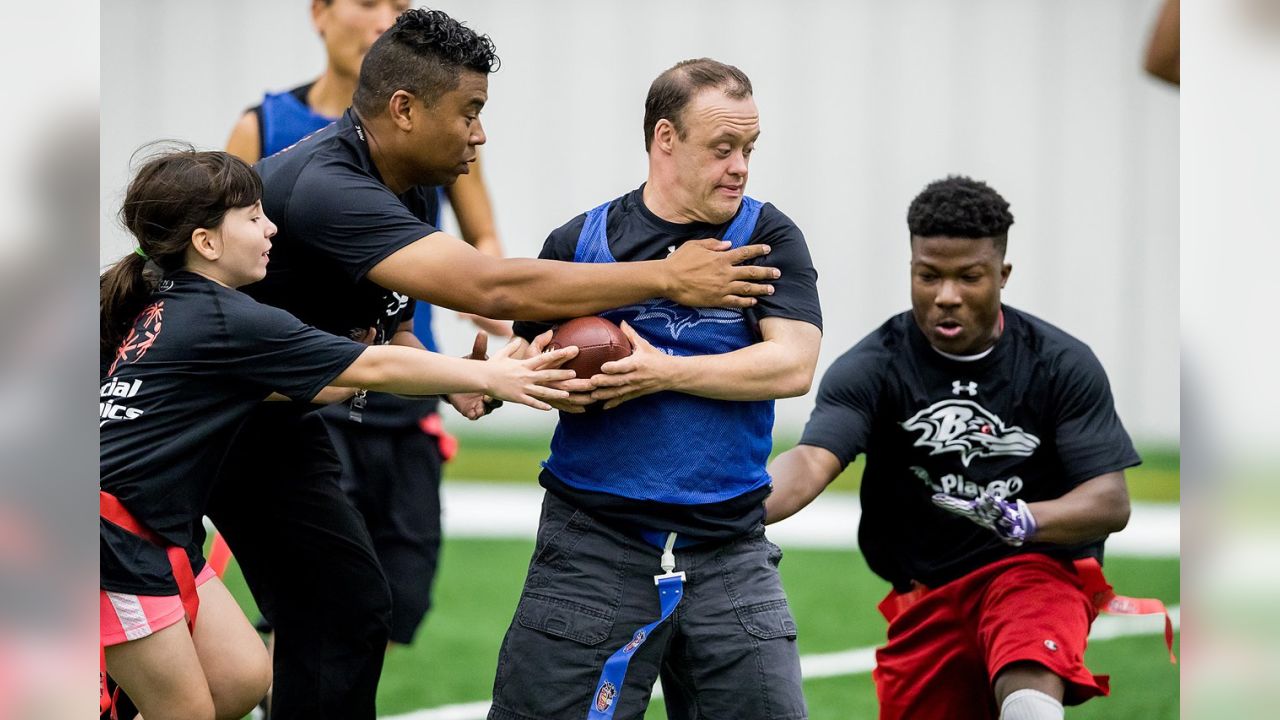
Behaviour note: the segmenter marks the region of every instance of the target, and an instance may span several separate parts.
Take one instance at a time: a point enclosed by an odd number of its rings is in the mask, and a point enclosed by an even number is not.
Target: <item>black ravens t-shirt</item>
[[[770,485],[720,503],[683,505],[637,500],[572,488],[544,469],[539,480],[544,487],[571,503],[624,530],[645,530],[658,527],[679,533],[687,539],[705,541],[736,538],[764,520],[763,502],[770,492]],[[757,262],[780,269],[781,277],[774,282],[775,294],[762,297],[748,313],[756,323],[768,316],[808,322],[821,329],[822,319],[816,284],[817,276],[802,231],[772,204],[764,203],[749,244],[770,244],[772,252]],[[643,186],[612,202],[605,222],[610,252],[617,262],[643,261],[663,259],[686,241],[722,237],[730,224],[672,223],[656,216],[643,204]],[[544,259],[572,261],[587,216],[583,213],[550,234],[539,256]],[[515,333],[529,340],[551,326],[543,323],[516,322]]]
[[[113,358],[104,359],[100,397],[100,489],[115,495],[136,519],[175,545],[191,546],[194,523],[199,522],[219,464],[239,424],[273,391],[305,402],[349,366],[366,347],[307,326],[284,311],[258,303],[243,294],[186,271],[171,274],[158,289]],[[176,592],[165,551],[103,520],[100,524],[101,585],[105,590],[143,594],[169,594]]]
[[[307,324],[344,337],[378,326],[380,339],[392,335],[409,300],[366,279],[366,273],[385,258],[437,230],[428,220],[438,215],[438,197],[435,188],[416,186],[397,196],[383,182],[369,154],[365,132],[350,109],[339,120],[260,162],[256,167],[263,180],[263,212],[277,225],[266,279],[242,289],[261,302],[287,310]]]
[[[939,491],[967,499],[984,490],[1031,502],[1057,498],[1088,479],[1139,464],[1140,460],[1117,414],[1105,371],[1086,345],[1042,320],[1007,306],[1003,308],[1005,330],[988,355],[974,360],[956,360],[933,349],[908,312],[895,316],[839,358],[821,381],[817,403],[800,442],[829,450],[845,465],[861,453],[868,454],[861,487],[862,515],[858,542],[872,570],[905,592],[914,580],[933,588],[1004,557],[1029,550],[1068,557],[1102,556],[1102,541],[1071,547],[1030,543],[1019,548],[1004,545],[992,532],[934,506],[930,496]]]

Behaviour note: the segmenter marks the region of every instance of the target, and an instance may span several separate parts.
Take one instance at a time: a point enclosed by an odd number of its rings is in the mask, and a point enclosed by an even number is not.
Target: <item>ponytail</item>
[[[137,241],[138,248],[106,270],[100,277],[100,356],[105,360],[114,356],[163,274],[175,272],[184,266],[192,234],[197,228],[218,228],[228,210],[252,205],[261,198],[262,183],[255,171],[235,156],[216,151],[197,151],[189,145],[172,146],[168,143],[157,143],[142,149],[157,148],[157,152],[146,158],[130,183],[119,213],[121,222]]]
[[[138,253],[129,253],[100,275],[100,359],[107,360],[113,356],[129,331],[131,324],[144,307],[149,296],[154,288],[146,275],[147,260]]]

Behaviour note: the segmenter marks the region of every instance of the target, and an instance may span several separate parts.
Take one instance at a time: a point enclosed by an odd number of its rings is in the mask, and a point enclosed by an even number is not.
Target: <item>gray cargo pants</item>
[[[656,679],[661,676],[668,716],[673,720],[789,720],[806,718],[794,622],[778,574],[782,551],[766,539],[762,526],[747,535],[725,543],[714,543],[675,550],[676,570],[686,572],[684,598],[668,620],[655,629],[631,661],[614,718],[632,720],[643,717]],[[605,659],[631,639],[634,632],[659,617],[659,600],[653,577],[661,573],[660,550],[638,538],[613,530],[549,493],[545,496],[536,546],[518,607],[500,650],[490,720],[572,720],[586,717]]]

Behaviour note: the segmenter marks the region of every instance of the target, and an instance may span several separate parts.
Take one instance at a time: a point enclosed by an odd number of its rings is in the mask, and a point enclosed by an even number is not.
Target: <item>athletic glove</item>
[[[957,498],[945,493],[937,493],[932,496],[932,500],[935,505],[953,514],[966,518],[975,523],[992,531],[1005,543],[1012,546],[1019,546],[1033,537],[1037,528],[1036,522],[1025,501],[1019,499],[1011,501],[1000,498],[983,491],[978,497],[972,500]]]

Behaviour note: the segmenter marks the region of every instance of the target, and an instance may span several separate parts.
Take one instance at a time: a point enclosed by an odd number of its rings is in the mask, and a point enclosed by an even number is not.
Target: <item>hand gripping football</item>
[[[574,370],[578,378],[588,378],[599,373],[602,365],[607,362],[624,358],[632,354],[633,348],[629,340],[618,326],[605,318],[594,316],[586,316],[567,321],[555,327],[548,351],[576,345],[579,349],[578,355],[564,364],[563,368]]]

